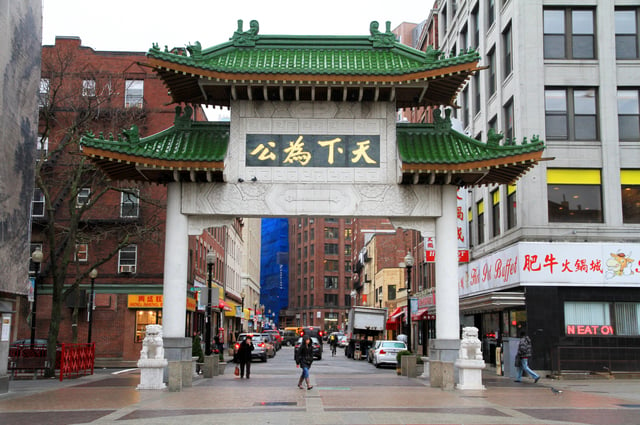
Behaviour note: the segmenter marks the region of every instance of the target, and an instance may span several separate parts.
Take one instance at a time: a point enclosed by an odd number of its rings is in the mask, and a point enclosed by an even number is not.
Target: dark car
[[[317,337],[311,337],[313,349],[314,358],[316,358],[319,360],[323,359],[322,358],[322,354],[323,350],[322,345]],[[295,350],[298,350],[302,342],[303,337],[300,337],[297,341],[295,345]]]
[[[279,331],[277,330],[265,330],[264,329],[263,334],[270,334],[272,337],[274,344],[276,350],[280,350],[282,346],[282,336],[281,336]]]
[[[297,333],[295,331],[289,330],[285,330],[283,333],[283,344],[286,346],[291,346],[295,345],[296,342],[299,337]]]

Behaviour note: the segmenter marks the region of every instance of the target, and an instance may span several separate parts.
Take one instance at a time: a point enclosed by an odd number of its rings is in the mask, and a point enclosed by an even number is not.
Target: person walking
[[[336,335],[335,334],[331,334],[329,338],[329,343],[331,348],[332,356],[335,356],[336,354],[337,347],[338,343],[338,339]]]
[[[244,378],[245,374],[246,369],[246,378],[250,380],[251,364],[251,353],[254,349],[251,336],[247,336],[242,342],[239,346],[237,354],[237,358],[240,365],[240,378]]]
[[[304,335],[300,347],[296,350],[295,355],[295,359],[297,367],[302,368],[302,372],[299,379],[298,384],[299,389],[303,389],[302,382],[305,381],[307,386],[307,390],[310,390],[314,387],[310,385],[309,378],[309,370],[313,362],[313,347],[311,338],[307,335]]]
[[[521,332],[520,339],[516,356],[516,366],[519,360],[520,364],[515,382],[521,382],[522,376],[524,371],[533,379],[536,384],[541,377],[529,368],[528,361],[530,357],[531,359],[533,353],[532,344],[530,339],[525,332]]]

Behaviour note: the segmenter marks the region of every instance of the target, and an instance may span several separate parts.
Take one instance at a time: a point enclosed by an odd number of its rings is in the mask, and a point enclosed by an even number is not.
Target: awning
[[[402,306],[404,307],[398,307],[389,317],[389,321],[394,321],[398,320],[401,316],[405,314],[407,309],[406,306]]]
[[[429,307],[423,307],[425,308],[418,309],[416,313],[412,314],[411,319],[413,320],[411,321],[427,320],[431,320],[435,319],[435,314],[428,314],[429,312]]]
[[[238,315],[238,310],[240,306],[240,305],[231,301],[227,301],[226,304],[229,308],[225,307],[225,316],[228,317],[241,317],[239,316]]]
[[[478,295],[460,299],[459,304],[460,311],[466,314],[470,314],[502,310],[506,308],[523,307],[525,306],[525,296],[523,292],[506,292],[496,292]]]
[[[219,301],[218,308],[219,308],[224,311],[231,311],[232,309],[232,307],[222,299],[219,299]]]

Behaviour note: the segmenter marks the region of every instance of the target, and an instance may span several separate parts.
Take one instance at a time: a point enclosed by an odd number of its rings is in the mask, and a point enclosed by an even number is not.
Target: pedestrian
[[[515,382],[520,382],[524,371],[533,379],[536,384],[541,377],[529,368],[528,362],[529,358],[531,358],[533,354],[532,344],[530,339],[523,330],[520,335],[520,339],[516,356],[516,366],[520,361],[520,364]]]
[[[307,389],[310,390],[314,387],[310,385],[309,378],[309,370],[313,362],[314,357],[313,354],[313,347],[311,338],[307,335],[304,335],[300,347],[296,350],[295,355],[295,359],[297,367],[302,368],[302,372],[299,379],[298,386],[301,389],[303,389],[302,382],[305,381],[307,386]]]
[[[199,374],[201,373],[200,369],[200,365],[204,362],[204,355],[201,342],[201,337],[199,332],[194,332],[192,340],[192,357],[197,357],[196,368],[196,373]]]
[[[331,334],[329,338],[329,343],[331,348],[332,356],[335,356],[338,343],[338,339],[336,335],[335,334]]]
[[[245,375],[245,368],[246,370],[246,378],[249,379],[250,378],[251,364],[251,353],[254,349],[251,336],[247,336],[242,342],[239,347],[237,354],[237,358],[239,362],[240,366],[240,378],[243,378]]]

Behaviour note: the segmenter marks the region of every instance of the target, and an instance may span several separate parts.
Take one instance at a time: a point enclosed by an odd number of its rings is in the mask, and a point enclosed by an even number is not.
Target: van
[[[297,340],[299,336],[298,328],[296,327],[286,327],[283,332],[282,340],[282,344],[286,346],[293,346]]]

